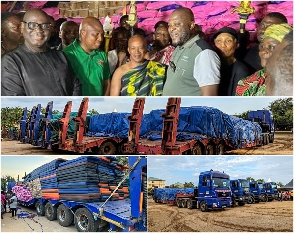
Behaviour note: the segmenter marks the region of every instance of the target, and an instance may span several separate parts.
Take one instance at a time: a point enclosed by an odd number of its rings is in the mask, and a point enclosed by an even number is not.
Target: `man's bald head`
[[[88,53],[90,53],[94,50],[98,49],[100,47],[102,40],[103,42],[104,34],[103,27],[101,23],[97,18],[93,17],[85,17],[81,23],[79,28],[80,42],[81,47]]]
[[[143,44],[143,46],[147,47],[147,43],[145,39],[142,35],[135,35],[131,37],[128,41],[128,47],[133,46],[131,45],[135,42],[142,42]]]
[[[80,34],[82,30],[87,30],[89,27],[94,28],[98,28],[102,30],[103,30],[103,26],[99,20],[97,18],[93,17],[87,17],[83,19],[80,25],[79,30],[79,34]]]
[[[41,16],[45,18],[46,18],[47,22],[45,23],[51,23],[50,20],[50,19],[47,13],[40,9],[32,9],[28,10],[25,14],[23,18],[23,21],[28,22],[30,22],[32,18],[33,17],[37,17]]]
[[[174,15],[174,16],[177,15],[180,17],[184,17],[184,19],[188,20],[190,22],[194,21],[194,15],[191,9],[183,7],[184,8],[179,8],[172,12],[171,17]]]

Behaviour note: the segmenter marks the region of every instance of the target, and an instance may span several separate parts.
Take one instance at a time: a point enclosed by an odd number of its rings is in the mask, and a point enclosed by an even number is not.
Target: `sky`
[[[293,156],[250,156],[245,156],[148,156],[148,177],[155,177],[159,179],[166,180],[166,186],[178,182],[182,183],[187,182],[193,182],[196,186],[198,183],[198,179],[200,172],[207,171],[211,169],[223,172],[229,175],[231,179],[246,179],[247,177],[251,177],[255,179],[264,179],[266,182],[269,178],[274,182],[282,182],[284,185],[290,182],[293,177]]]
[[[267,108],[270,104],[272,102],[278,99],[278,97],[208,97],[182,97],[181,104],[182,107],[197,106],[203,106],[214,107],[229,115],[240,114],[249,110],[257,110]],[[53,109],[62,112],[66,103],[69,101],[73,101],[72,107],[72,111],[77,111],[83,98],[81,97],[37,97],[39,98],[31,97],[13,97],[5,98],[3,97],[1,101],[1,107],[16,107],[18,106],[22,108],[26,107],[31,110],[33,106],[40,104],[45,108],[48,102],[53,101]],[[88,109],[90,110],[94,109],[101,113],[112,113],[115,107],[118,112],[125,112],[130,113],[132,109],[135,98],[131,97],[92,97],[89,101]],[[157,109],[165,109],[168,98],[166,97],[147,97],[145,103],[144,113],[148,113],[152,110]]]
[[[223,171],[229,175],[231,179],[242,179],[247,177],[251,177],[255,179],[264,179],[266,182],[269,178],[275,182],[281,182],[286,185],[293,177],[293,156],[226,156],[148,156],[148,177],[155,177],[161,179],[166,180],[166,185],[170,185],[177,182],[192,182],[197,186],[199,173],[203,171],[207,171],[211,169],[219,171]],[[1,156],[1,176],[9,175],[17,179],[19,174],[20,179],[25,175],[25,171],[28,174],[38,167],[50,162],[55,159],[60,158],[71,160],[80,156],[74,155],[63,155],[61,156],[55,155],[49,156]]]
[[[18,174],[21,181],[22,179],[21,178],[25,176],[25,171],[27,175],[28,174],[38,167],[50,162],[54,160],[54,159],[61,158],[69,160],[72,159],[79,157],[76,155],[70,155],[66,156],[64,155],[60,156],[56,155],[49,155],[47,156],[1,156],[1,177],[7,175],[11,176],[17,180],[18,176]]]

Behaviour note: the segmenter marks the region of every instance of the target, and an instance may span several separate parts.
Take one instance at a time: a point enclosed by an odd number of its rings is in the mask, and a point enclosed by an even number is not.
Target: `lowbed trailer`
[[[101,231],[104,226],[108,224],[110,225],[109,231],[116,231],[120,230],[125,231],[130,231],[134,230],[141,231],[147,231],[147,178],[146,171],[147,161],[146,157],[140,156],[129,156],[127,161],[131,164],[129,178],[130,198],[115,201],[107,200],[103,202],[87,202],[59,199],[34,198],[27,202],[18,200],[18,203],[25,206],[35,206],[37,214],[41,216],[45,215],[47,219],[51,221],[57,219],[60,225],[65,227],[70,226],[73,222],[79,232],[92,232]]]
[[[79,109],[77,116],[75,119],[75,129],[73,138],[67,138],[67,132],[69,123],[72,104],[70,101],[65,107],[62,118],[60,120],[59,138],[58,142],[55,147],[61,150],[71,151],[78,153],[85,153],[90,152],[99,154],[104,155],[113,155],[122,148],[120,144],[125,143],[126,139],[115,137],[93,137],[85,136],[86,120],[86,114],[87,116],[89,98],[84,98],[81,103]]]
[[[163,118],[162,133],[162,139],[157,141],[150,140],[146,138],[139,138],[139,131],[142,121],[145,99],[141,98],[137,98],[133,107],[132,114],[130,118],[130,122],[128,136],[128,141],[125,145],[125,151],[131,154],[147,154],[152,155],[156,154],[173,155],[188,154],[199,155],[206,154],[204,155],[224,154],[225,151],[235,149],[237,148],[230,143],[229,139],[216,137],[204,136],[198,139],[176,140],[179,117],[181,98],[169,98],[167,103],[165,112],[160,116]],[[262,146],[270,141],[265,142],[266,138],[274,139],[270,136],[265,138],[265,134],[269,136],[270,132],[262,133],[261,137],[256,137],[254,141],[248,142],[241,142],[238,148],[245,148],[257,146]],[[195,133],[191,132],[191,136],[197,135]]]

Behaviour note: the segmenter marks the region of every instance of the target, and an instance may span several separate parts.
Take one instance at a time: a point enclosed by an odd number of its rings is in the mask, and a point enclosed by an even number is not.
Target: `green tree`
[[[248,120],[248,113],[252,110],[247,110],[249,111],[246,111],[240,114],[236,114],[233,116],[239,117],[237,118],[241,118],[247,120]]]
[[[194,188],[195,186],[193,182],[185,182],[184,184],[184,188]]]
[[[269,108],[273,115],[274,120],[276,128],[276,129],[283,130],[289,130],[292,128],[293,124],[293,98],[282,98],[284,99],[279,99],[273,102],[271,102]]]
[[[41,114],[45,114],[46,113],[46,109],[47,108],[43,107],[41,109]],[[52,114],[57,114],[60,112],[58,110],[54,110],[53,109]]]
[[[258,179],[255,181],[265,183],[265,180],[263,179]]]
[[[89,110],[89,113],[93,115],[95,114],[99,114],[100,113],[96,110],[92,109],[93,110]]]
[[[1,108],[1,124],[2,128],[5,127],[12,127],[16,125],[18,126],[19,122],[19,121],[21,118],[23,110],[23,108],[19,107],[12,107],[14,108],[8,107],[4,107],[6,108]]]
[[[279,187],[283,187],[285,185],[281,182],[277,182],[277,186]]]
[[[246,180],[250,182],[256,181],[255,180],[255,179],[251,177],[247,177]]]
[[[118,162],[119,163],[124,165],[128,165],[128,156],[117,156]]]
[[[4,175],[6,176],[2,176],[1,179],[1,190],[5,191],[6,190],[6,186],[7,182],[16,182],[16,181],[13,177],[9,175]]]
[[[169,186],[171,188],[183,188],[184,186],[182,183],[178,182],[176,182],[176,183]]]

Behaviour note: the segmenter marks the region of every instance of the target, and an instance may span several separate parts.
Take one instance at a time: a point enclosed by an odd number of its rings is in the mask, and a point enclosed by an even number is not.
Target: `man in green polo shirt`
[[[69,60],[72,67],[78,78],[82,84],[82,95],[91,96],[108,96],[110,92],[110,72],[106,53],[99,48],[103,39],[104,34],[103,27],[99,20],[93,17],[86,17],[81,23],[79,30],[80,37],[80,41],[76,40],[68,46],[63,50]]]

